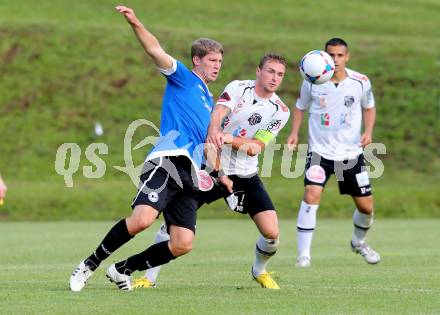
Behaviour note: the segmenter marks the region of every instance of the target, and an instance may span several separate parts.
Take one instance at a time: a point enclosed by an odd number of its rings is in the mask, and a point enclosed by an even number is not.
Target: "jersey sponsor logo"
[[[344,104],[346,107],[350,107],[354,104],[355,100],[354,96],[350,96],[350,95],[348,96],[344,96]]]
[[[197,174],[198,182],[198,186],[199,190],[204,192],[209,191],[213,188],[214,184],[214,182],[211,176],[204,170],[200,170]]]
[[[359,79],[364,81],[368,81],[368,77],[362,74],[354,72],[353,74],[352,74],[354,78]]]
[[[218,102],[227,102],[231,101],[231,99],[228,93],[227,92],[223,92],[220,96],[218,100]]]
[[[250,126],[258,124],[262,121],[262,117],[259,113],[255,113],[253,114],[248,118],[248,122]]]
[[[324,126],[329,126],[330,124],[330,115],[327,113],[323,113],[320,115],[321,125]]]
[[[369,91],[368,89],[366,96],[367,94],[367,101],[368,105],[371,105],[373,98],[373,94],[370,88]]]
[[[148,198],[151,202],[156,203],[159,199],[158,193],[156,192],[152,192],[148,193]]]
[[[223,127],[226,127],[230,122],[230,121],[229,117],[226,117],[223,122]]]
[[[235,137],[242,136],[240,137],[245,137],[247,133],[247,130],[245,129],[240,126],[239,126],[233,131],[232,135]]]
[[[278,130],[281,126],[281,120],[271,120],[269,124],[268,125],[266,130],[269,131],[274,131]]]
[[[322,184],[323,183],[325,182],[326,176],[324,169],[319,165],[312,165],[306,172],[306,177],[309,181]]]
[[[288,107],[280,100],[278,99],[274,102],[281,107],[283,112],[287,112],[289,111]]]

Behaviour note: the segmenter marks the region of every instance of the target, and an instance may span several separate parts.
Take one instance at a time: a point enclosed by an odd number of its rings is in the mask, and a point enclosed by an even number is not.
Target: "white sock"
[[[155,236],[154,243],[156,244],[164,241],[168,241],[170,238],[169,234],[167,232],[167,228],[165,223],[164,221]],[[146,278],[150,280],[151,282],[156,283],[159,272],[160,272],[161,266],[157,266],[146,270],[145,277]]]
[[[352,239],[352,243],[355,245],[359,245],[365,242],[366,236],[368,230],[372,225],[374,221],[373,215],[371,214],[365,214],[358,211],[358,209],[355,209],[353,216],[353,221],[354,227]]]
[[[311,257],[311,247],[314,230],[316,226],[316,222],[317,212],[319,205],[308,204],[302,201],[298,212],[297,225],[297,231],[298,253],[298,257],[302,256]]]
[[[266,268],[270,258],[275,254],[278,248],[279,244],[279,239],[266,239],[261,234],[257,241],[256,246],[255,255],[256,253],[256,258],[254,263],[252,269],[254,276],[258,276],[266,272]]]

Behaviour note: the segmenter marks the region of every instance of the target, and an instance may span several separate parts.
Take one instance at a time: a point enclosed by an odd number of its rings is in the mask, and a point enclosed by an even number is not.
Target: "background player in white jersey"
[[[117,6],[116,10],[123,15],[130,25],[143,48],[165,77],[167,82],[162,102],[161,123],[160,130],[161,136],[147,156],[141,176],[138,192],[131,205],[133,212],[115,224],[90,256],[84,259],[74,271],[70,279],[70,288],[73,292],[82,290],[88,279],[103,261],[137,234],[150,226],[161,212],[163,213],[171,238],[166,241],[154,244],[143,251],[124,260],[111,265],[107,270],[106,276],[122,290],[131,290],[131,272],[138,270],[143,270],[167,263],[172,260],[191,251],[195,232],[198,188],[193,180],[192,172],[201,167],[202,159],[196,149],[201,148],[202,154],[214,102],[207,85],[217,79],[223,59],[223,48],[219,43],[211,39],[199,39],[193,42],[191,53],[193,67],[192,71],[165,52],[154,35],[147,30],[135,15],[133,10],[124,6]]]
[[[304,115],[305,110],[309,109],[309,145],[305,176],[305,190],[298,214],[297,226],[298,250],[297,267],[310,267],[310,253],[313,234],[316,224],[316,215],[324,187],[331,174],[335,174],[338,181],[340,193],[351,195],[356,206],[353,217],[354,231],[350,245],[353,251],[360,254],[368,264],[375,264],[380,262],[380,256],[366,242],[366,233],[373,223],[373,199],[368,174],[365,168],[362,148],[372,142],[372,137],[375,120],[375,103],[369,79],[364,75],[356,72],[345,67],[350,57],[347,44],[343,39],[333,38],[326,43],[325,50],[333,59],[335,63],[335,74],[329,82],[319,85],[315,85],[305,81],[302,85],[300,95],[293,113],[292,130],[288,138],[288,143],[292,149],[296,149],[298,141],[298,134]],[[364,122],[364,131],[361,136],[362,115]]]
[[[261,60],[256,71],[256,80],[234,81],[228,84],[218,100],[214,110],[208,132],[207,143],[211,144],[217,149],[222,149],[221,158],[222,172],[227,175],[233,182],[233,194],[229,193],[219,186],[208,192],[201,193],[199,200],[199,206],[224,197],[230,208],[237,212],[250,215],[261,234],[257,241],[255,252],[256,257],[251,271],[254,278],[262,287],[272,289],[279,289],[278,285],[272,278],[266,269],[269,260],[275,253],[279,245],[279,232],[278,221],[275,208],[257,173],[258,155],[265,145],[274,139],[289,119],[289,109],[280,99],[275,92],[282,82],[286,68],[286,62],[283,57],[275,54],[266,54]],[[135,280],[134,287],[154,287],[160,266],[146,271],[145,278]],[[159,242],[169,238],[163,225],[156,235],[155,242]]]

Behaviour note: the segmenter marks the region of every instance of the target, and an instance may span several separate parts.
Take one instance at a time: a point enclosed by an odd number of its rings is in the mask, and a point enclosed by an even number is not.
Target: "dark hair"
[[[258,67],[258,68],[262,69],[266,62],[269,61],[276,61],[286,66],[287,63],[285,58],[283,56],[273,53],[266,53],[260,60]]]
[[[348,51],[348,44],[343,39],[339,38],[333,38],[329,40],[328,40],[325,45],[325,50],[326,50],[328,46],[345,46]]]
[[[199,38],[192,43],[191,52],[191,59],[195,56],[202,58],[208,54],[212,52],[217,52],[222,54],[223,56],[224,51],[222,45],[216,41],[208,38]]]

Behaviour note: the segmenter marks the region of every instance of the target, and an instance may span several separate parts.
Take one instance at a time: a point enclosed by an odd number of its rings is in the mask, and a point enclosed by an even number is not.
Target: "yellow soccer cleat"
[[[132,286],[134,289],[145,288],[155,288],[156,286],[156,284],[148,279],[144,277],[143,277],[133,280]]]
[[[271,273],[265,272],[258,276],[256,276],[251,272],[254,279],[257,282],[264,288],[271,289],[280,289],[280,288],[273,278],[272,279]]]

